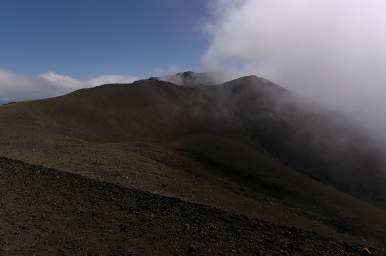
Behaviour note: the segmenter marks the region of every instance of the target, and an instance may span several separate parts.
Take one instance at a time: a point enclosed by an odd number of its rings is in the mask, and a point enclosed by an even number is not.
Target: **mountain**
[[[336,239],[372,244],[382,244],[386,237],[386,192],[383,168],[383,150],[376,141],[340,114],[312,103],[265,79],[253,75],[220,84],[190,82],[191,74],[183,74],[179,77],[188,77],[182,86],[157,79],[140,80],[130,84],[115,84],[80,90],[61,97],[43,100],[17,103],[0,107],[0,154],[15,159],[56,168],[126,187],[147,191],[209,205],[246,216],[263,219],[278,225],[294,226]]]
[[[220,84],[222,81],[221,75],[213,72],[202,73],[198,73],[190,71],[184,71],[186,72],[182,72],[171,75],[167,75],[161,78],[161,80],[168,81],[175,84],[180,85],[196,86],[199,85],[213,85]]]

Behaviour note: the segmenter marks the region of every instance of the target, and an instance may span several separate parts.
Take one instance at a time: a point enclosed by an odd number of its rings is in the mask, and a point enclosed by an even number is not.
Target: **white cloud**
[[[51,72],[48,72],[41,75],[40,74],[40,78],[45,80],[49,82],[58,87],[62,88],[66,90],[72,90],[82,88],[92,87],[104,84],[126,83],[130,83],[136,80],[137,78],[133,76],[125,75],[104,75],[93,78],[89,80],[78,80],[71,77],[67,75],[62,75]]]
[[[180,67],[174,66],[170,66],[166,68],[160,68],[158,67],[153,69],[152,74],[152,76],[159,77],[163,77],[167,75],[175,74],[179,72],[185,71],[188,70]]]
[[[108,84],[131,83],[137,80],[138,80],[138,78],[128,75],[101,75],[103,76],[99,76],[88,81],[91,83],[95,86],[101,85],[104,84]]]
[[[213,18],[205,27],[211,43],[202,58],[203,69],[214,71],[225,71],[230,77],[254,73],[271,79],[287,87],[328,103],[342,108],[349,112],[359,113],[379,123],[380,115],[386,114],[386,108],[383,102],[386,95],[386,33],[386,2],[382,0],[233,0],[217,0],[213,6]]]
[[[51,72],[48,72],[36,77],[16,73],[8,70],[0,69],[0,103],[12,101],[34,99],[57,96],[82,88],[92,87],[104,84],[125,83],[130,83],[138,79],[136,77],[127,75],[103,75],[87,80],[79,80],[66,75],[62,75]]]

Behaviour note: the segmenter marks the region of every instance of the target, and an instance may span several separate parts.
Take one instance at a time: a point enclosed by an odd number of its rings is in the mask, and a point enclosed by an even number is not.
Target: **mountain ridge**
[[[66,170],[128,186],[216,206],[248,215],[266,218],[276,223],[286,222],[299,225],[303,228],[337,237],[365,237],[379,241],[385,237],[386,218],[384,212],[385,189],[382,188],[383,176],[377,173],[378,152],[369,138],[340,117],[304,102],[291,92],[267,80],[254,76],[247,76],[218,85],[198,86],[180,86],[169,82],[150,79],[137,81],[132,84],[106,85],[77,91],[61,97],[37,101],[18,103],[0,107],[0,153],[16,159]],[[374,165],[373,171],[369,173],[369,165]]]

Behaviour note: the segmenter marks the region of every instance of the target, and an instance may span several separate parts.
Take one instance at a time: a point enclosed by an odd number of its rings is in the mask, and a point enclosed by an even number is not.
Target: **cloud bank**
[[[66,75],[62,75],[51,72],[48,72],[36,77],[25,75],[2,69],[0,69],[0,103],[5,103],[13,101],[36,99],[58,96],[78,89],[92,87],[104,84],[123,83],[130,83],[138,79],[136,77],[128,75],[103,75],[87,80],[79,80]]]
[[[210,71],[225,71],[229,78],[253,73],[270,79],[284,86],[349,112],[367,117],[360,122],[386,126],[382,117],[386,112],[386,107],[383,102],[386,95],[386,15],[386,2],[381,0],[238,0],[218,0],[211,5],[213,17],[205,28],[209,36],[210,44],[202,58],[203,68]]]

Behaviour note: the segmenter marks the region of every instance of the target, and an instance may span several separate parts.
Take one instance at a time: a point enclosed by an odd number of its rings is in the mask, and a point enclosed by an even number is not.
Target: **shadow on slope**
[[[105,155],[93,152],[95,145],[107,146],[112,144],[129,145],[135,143],[149,144],[171,152],[172,158],[166,161],[174,168],[168,178],[176,177],[174,183],[179,183],[182,176],[178,173],[180,157],[187,157],[200,164],[200,173],[213,173],[213,168],[204,169],[210,165],[214,166],[215,173],[242,186],[248,187],[315,214],[352,234],[374,237],[380,240],[385,239],[386,218],[382,209],[386,196],[382,170],[383,164],[380,152],[373,140],[338,114],[325,110],[297,97],[286,90],[266,80],[253,76],[249,76],[216,86],[180,86],[154,79],[138,81],[129,85],[107,85],[78,91],[62,97],[38,101],[19,103],[0,107],[1,143],[9,149],[14,157],[29,159],[30,155],[37,155],[35,147],[41,148],[51,140],[67,142],[84,146],[86,152],[92,152],[100,162],[107,161]],[[120,160],[116,163],[108,162],[111,169],[101,171],[99,177],[108,176],[120,161],[132,166],[126,166],[127,172],[146,172],[145,168],[135,169],[140,165],[139,156],[122,146],[111,152],[132,157],[127,160]],[[77,156],[68,152],[60,155],[61,167],[73,170],[83,169],[91,155]],[[167,160],[161,157],[160,164],[153,161],[148,165],[149,173],[161,176],[150,181],[158,184],[166,168],[162,163]],[[47,163],[48,159],[55,159],[52,154],[62,149],[55,142],[38,159],[38,163]],[[190,173],[184,185],[188,191],[189,180],[194,181],[195,169],[189,169]],[[152,154],[145,149],[144,156]],[[74,164],[74,158],[81,159]],[[205,197],[201,193],[197,198]],[[125,178],[120,176],[116,180]],[[158,171],[160,165],[163,169]]]

